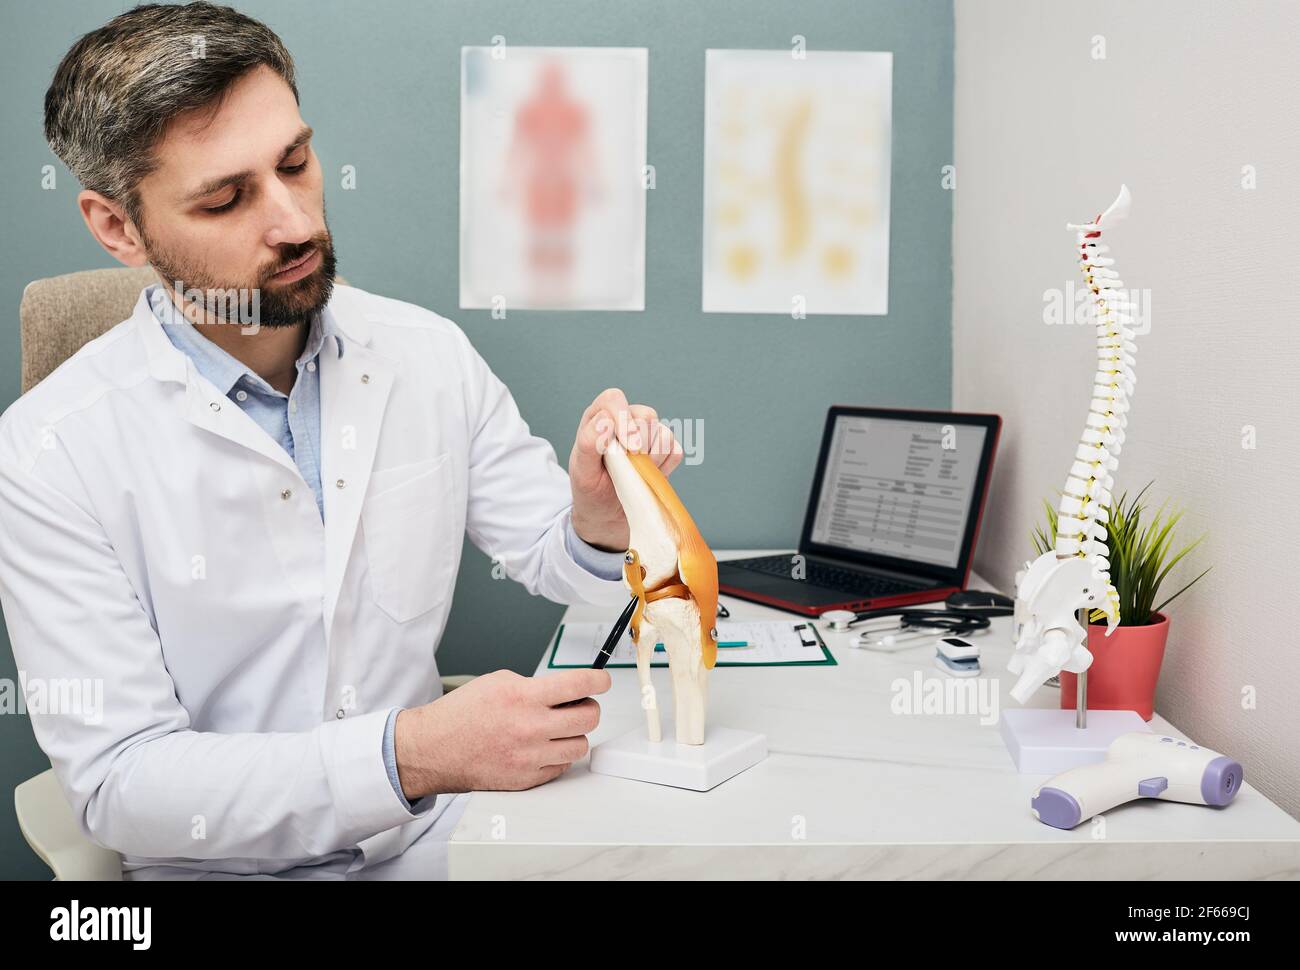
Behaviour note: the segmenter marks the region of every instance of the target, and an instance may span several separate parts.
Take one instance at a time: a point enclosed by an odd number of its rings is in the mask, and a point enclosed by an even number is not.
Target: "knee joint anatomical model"
[[[1015,612],[1017,639],[1008,670],[1020,676],[1010,694],[1024,704],[1035,689],[1062,670],[1082,674],[1094,658],[1085,646],[1086,628],[1076,620],[1076,610],[1100,610],[1106,615],[1108,636],[1119,621],[1119,598],[1110,580],[1106,525],[1115,469],[1125,436],[1130,397],[1135,387],[1133,308],[1100,236],[1128,214],[1131,195],[1123,185],[1113,205],[1089,223],[1066,226],[1076,232],[1082,273],[1089,289],[1097,337],[1098,365],[1086,424],[1060,501],[1055,546],[1018,573]]]
[[[677,742],[696,745],[704,743],[708,672],[716,662],[717,646],[716,615],[718,595],[717,561],[679,498],[650,455],[626,452],[612,439],[603,458],[629,524],[629,549],[625,559],[624,582],[638,601],[629,626],[636,649],[638,675],[650,742],[662,740],[659,709],[649,671],[656,640],[662,640],[668,656],[674,695]]]

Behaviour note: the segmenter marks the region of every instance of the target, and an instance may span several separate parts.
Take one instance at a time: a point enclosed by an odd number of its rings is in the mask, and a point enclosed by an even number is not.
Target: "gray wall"
[[[822,419],[831,402],[946,408],[951,398],[951,193],[940,190],[939,170],[952,156],[952,6],[950,1],[826,0],[661,0],[288,3],[239,2],[238,6],[279,32],[298,60],[303,116],[317,131],[315,146],[327,170],[356,165],[357,190],[327,189],[328,210],[344,276],[362,288],[429,307],[459,322],[513,394],[534,431],[552,441],[565,465],[582,410],[603,387],[617,385],[666,416],[704,422],[704,462],[676,472],[674,482],[713,546],[793,546],[797,536]],[[649,159],[658,172],[648,203],[645,313],[512,313],[506,322],[457,308],[459,51],[462,44],[487,44],[496,33],[515,45],[644,46],[649,48]],[[704,48],[785,48],[794,34],[804,34],[809,48],[894,51],[891,313],[886,317],[784,318],[700,313]],[[40,133],[43,94],[58,60],[76,37],[131,5],[116,1],[4,6],[1,10],[0,191],[6,222],[0,252],[0,407],[17,396],[19,375],[18,301],[31,279],[113,263],[88,236],[75,209],[76,182],[60,166],[58,191],[41,191],[40,167],[54,161]],[[492,576],[487,558],[467,544],[451,622],[438,656],[447,672],[479,672],[503,666],[530,672],[562,610]],[[0,718],[0,790],[46,767],[24,717]],[[0,799],[0,876],[48,876],[20,839],[7,795]],[[658,343],[687,347],[679,372],[655,376],[639,354]],[[0,678],[16,675],[6,641],[0,648]]]
[[[955,138],[958,178],[954,217],[954,401],[958,407],[998,410],[1007,418],[977,569],[992,581],[1010,585],[1044,498],[1060,489],[1087,410],[1095,350],[1090,329],[1043,324],[1043,292],[1078,278],[1072,237],[1063,224],[1087,220],[1110,203],[1122,181],[1133,191],[1133,214],[1109,238],[1125,286],[1151,291],[1151,332],[1137,338],[1137,385],[1117,485],[1134,490],[1154,479],[1153,495],[1187,507],[1183,536],[1209,535],[1192,564],[1171,574],[1171,593],[1208,564],[1214,569],[1199,585],[1170,607],[1171,629],[1156,708],[1195,740],[1241,760],[1252,783],[1294,815],[1300,815],[1300,684],[1294,626],[1297,522],[1288,503],[1296,491],[1300,393],[1300,298],[1295,257],[1300,221],[1300,7],[1290,2],[1217,3],[1210,0],[1030,4],[964,1],[957,4]],[[1255,167],[1258,187],[1243,189],[1242,168]],[[1091,58],[1097,35],[1106,38],[1106,59]],[[1242,448],[1245,427],[1255,428],[1257,448]],[[1243,707],[1243,690],[1254,689],[1256,707]]]

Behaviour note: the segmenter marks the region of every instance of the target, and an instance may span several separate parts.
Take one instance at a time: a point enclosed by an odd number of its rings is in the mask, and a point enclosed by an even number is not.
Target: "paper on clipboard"
[[[722,621],[717,624],[719,644],[717,666],[807,664],[835,664],[811,623],[791,619],[776,621]],[[564,623],[556,637],[548,667],[590,667],[613,624],[604,622]],[[618,642],[607,666],[635,666],[636,654],[629,630]],[[656,667],[668,667],[667,655],[660,644],[650,664]],[[737,642],[744,642],[746,646],[726,646]]]

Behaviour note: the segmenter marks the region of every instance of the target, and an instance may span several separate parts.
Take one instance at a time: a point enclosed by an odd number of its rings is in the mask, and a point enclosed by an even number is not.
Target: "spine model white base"
[[[1090,305],[1096,329],[1098,364],[1088,416],[1059,504],[1055,547],[1018,572],[1015,611],[1017,639],[1008,670],[1019,677],[1010,694],[1023,704],[1040,685],[1063,670],[1080,674],[1089,667],[1093,659],[1085,644],[1086,630],[1076,619],[1076,610],[1101,610],[1106,616],[1108,637],[1119,621],[1119,598],[1111,582],[1106,526],[1115,472],[1124,440],[1135,377],[1134,307],[1108,254],[1109,247],[1101,242],[1102,233],[1127,216],[1132,196],[1124,185],[1112,206],[1088,224],[1066,226],[1076,232],[1082,274],[1091,294]]]

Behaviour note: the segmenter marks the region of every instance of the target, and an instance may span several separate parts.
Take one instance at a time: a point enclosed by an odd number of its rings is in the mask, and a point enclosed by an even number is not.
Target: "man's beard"
[[[188,304],[182,308],[190,322],[204,322],[204,310],[226,322],[246,326],[280,327],[297,325],[323,309],[331,297],[336,268],[336,260],[330,234],[327,228],[306,243],[280,247],[280,257],[253,283],[230,283],[217,280],[196,260],[178,258],[154,244],[141,232],[149,262],[170,287],[179,290],[176,295]],[[314,249],[321,253],[320,265],[309,275],[292,283],[267,285],[273,275]],[[243,319],[250,305],[256,308],[255,320]],[[254,289],[258,292],[256,302],[250,294]],[[214,298],[212,294],[225,294],[227,298]]]

